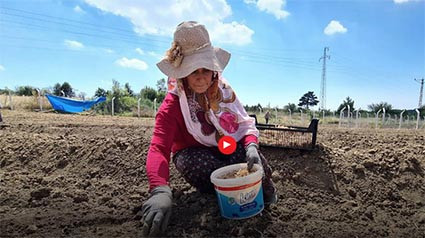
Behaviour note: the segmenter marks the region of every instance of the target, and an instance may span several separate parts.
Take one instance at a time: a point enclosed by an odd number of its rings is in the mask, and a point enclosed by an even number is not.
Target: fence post
[[[140,117],[140,104],[141,98],[139,98],[138,101],[138,117]]]
[[[417,109],[415,109],[415,110],[417,114],[416,127],[416,131],[418,129],[420,117],[420,111]]]
[[[422,125],[421,128],[424,128],[425,126],[425,116],[423,116],[423,120],[424,120]]]
[[[292,116],[291,109],[288,108],[290,121],[292,121]]]
[[[360,108],[356,110],[356,128],[360,127],[359,126],[359,112]]]
[[[275,111],[276,121],[278,121],[278,113],[277,108],[276,106]],[[278,123],[277,122],[277,124],[278,124]]]
[[[406,117],[406,119],[407,129],[409,126],[409,121],[410,119],[408,114]]]
[[[382,128],[384,126],[385,120],[385,115],[386,111],[385,108],[382,108],[383,112],[382,117]]]
[[[154,104],[154,117],[156,115],[156,111],[157,107],[156,102],[157,102],[157,98],[155,98],[153,102]]]
[[[10,109],[13,110],[14,110],[14,108],[13,104],[11,91],[9,91],[9,99]]]
[[[114,103],[115,97],[113,97],[112,100],[112,116],[114,116]]]
[[[348,126],[350,129],[351,115],[351,109],[350,105],[347,105],[348,112],[347,113],[347,120]]]
[[[300,111],[301,115],[300,116],[302,124],[303,122],[303,112],[301,108]]]
[[[43,110],[42,105],[42,100],[41,93],[39,89],[36,89],[36,90],[38,94],[38,98],[40,110],[41,112]]]
[[[338,126],[340,129],[342,119],[343,117],[343,113],[346,107],[345,107],[341,109],[340,113],[339,126]]]
[[[377,113],[376,111],[375,124],[375,129],[377,129],[378,125],[378,119],[379,113],[380,113],[382,109],[379,109]]]
[[[403,118],[403,114],[405,111],[404,109],[400,114],[399,127],[398,129],[401,129],[402,122]]]

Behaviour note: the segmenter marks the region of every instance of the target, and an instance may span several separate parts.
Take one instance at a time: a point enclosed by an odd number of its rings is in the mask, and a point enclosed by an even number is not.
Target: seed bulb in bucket
[[[248,176],[250,174],[256,172],[256,170],[255,169],[251,169],[249,172],[247,168],[242,168],[238,170],[235,170],[229,173],[222,176],[221,178],[224,179],[236,178]]]

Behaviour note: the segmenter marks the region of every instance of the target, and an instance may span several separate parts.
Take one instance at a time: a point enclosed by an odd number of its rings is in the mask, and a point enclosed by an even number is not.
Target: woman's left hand
[[[258,152],[257,145],[254,143],[250,143],[246,148],[246,159],[247,163],[248,171],[251,171],[252,168],[255,162],[261,165],[261,159]]]

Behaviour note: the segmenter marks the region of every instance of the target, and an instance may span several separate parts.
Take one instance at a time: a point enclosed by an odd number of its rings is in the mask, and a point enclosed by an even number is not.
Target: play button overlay
[[[228,136],[224,136],[219,140],[218,145],[218,147],[220,152],[227,155],[231,154],[235,151],[237,146],[236,142],[232,137]]]

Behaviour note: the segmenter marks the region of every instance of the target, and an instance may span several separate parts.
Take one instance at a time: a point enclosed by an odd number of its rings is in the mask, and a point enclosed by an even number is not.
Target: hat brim
[[[184,56],[180,66],[175,67],[166,59],[161,60],[156,66],[166,75],[170,77],[175,79],[184,78],[196,70],[200,68],[205,68],[214,71],[218,72],[222,72],[227,65],[231,56],[229,52],[217,47],[210,47],[210,48],[190,55]]]

